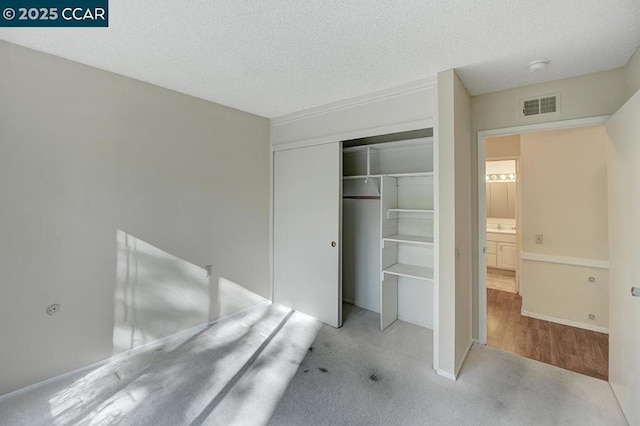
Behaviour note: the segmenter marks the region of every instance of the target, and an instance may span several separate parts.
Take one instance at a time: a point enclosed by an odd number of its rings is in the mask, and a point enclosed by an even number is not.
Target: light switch
[[[538,244],[543,244],[543,235],[541,234],[537,234],[539,235],[535,235],[535,243]]]

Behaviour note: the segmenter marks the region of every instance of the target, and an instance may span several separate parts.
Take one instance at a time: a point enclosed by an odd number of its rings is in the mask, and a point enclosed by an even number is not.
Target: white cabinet
[[[516,234],[511,234],[495,233],[487,232],[486,265],[488,267],[516,271],[518,261],[518,257],[516,239]]]
[[[501,269],[510,270],[516,270],[517,264],[517,251],[515,243],[498,243],[497,268]]]
[[[494,241],[487,241],[486,256],[486,266],[489,267],[497,268],[497,243]]]

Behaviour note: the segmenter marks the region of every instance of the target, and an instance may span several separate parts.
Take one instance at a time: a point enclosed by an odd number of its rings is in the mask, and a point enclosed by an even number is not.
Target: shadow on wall
[[[208,322],[210,305],[209,279],[204,268],[191,264],[123,231],[117,230],[117,280],[115,294],[115,312],[113,336],[114,355],[120,353],[198,325]]]
[[[237,312],[267,300],[224,277],[208,277],[205,269],[170,254],[136,237],[121,230],[117,230],[117,280],[115,294],[115,311],[113,335],[114,355],[166,337],[179,332]]]

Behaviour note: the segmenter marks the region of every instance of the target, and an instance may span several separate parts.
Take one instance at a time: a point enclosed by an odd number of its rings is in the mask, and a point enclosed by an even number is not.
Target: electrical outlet
[[[61,305],[57,303],[55,303],[48,306],[46,311],[48,315],[52,316],[58,313],[61,308]]]
[[[535,243],[538,244],[543,244],[543,236],[542,234],[538,234],[536,235],[535,236]]]

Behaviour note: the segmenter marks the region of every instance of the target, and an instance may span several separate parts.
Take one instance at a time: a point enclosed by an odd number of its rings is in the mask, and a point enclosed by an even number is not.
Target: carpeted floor
[[[262,304],[251,309],[223,319],[193,336],[176,340],[157,349],[141,353],[118,362],[111,363],[74,377],[58,381],[0,402],[0,425],[101,425],[112,424],[135,425],[196,425],[265,424],[321,326],[309,317],[279,305]]]
[[[383,333],[378,330],[378,314],[356,308],[345,320],[343,328],[338,330],[324,325],[270,420],[271,425],[468,425],[626,425],[625,420],[607,382],[568,371],[491,348],[474,345],[457,382],[438,376],[431,368],[432,337],[431,331],[398,321]]]
[[[398,321],[384,332],[379,332],[379,315],[350,305],[345,308],[344,328],[338,329],[322,326],[315,320],[278,305],[264,304],[224,319],[193,336],[172,341],[164,346],[31,391],[0,402],[0,425],[85,425],[89,424],[160,425],[382,425],[462,424],[511,425],[626,425],[607,382],[585,376],[487,347],[473,346],[457,383],[439,376],[431,369],[432,334],[429,330]]]

